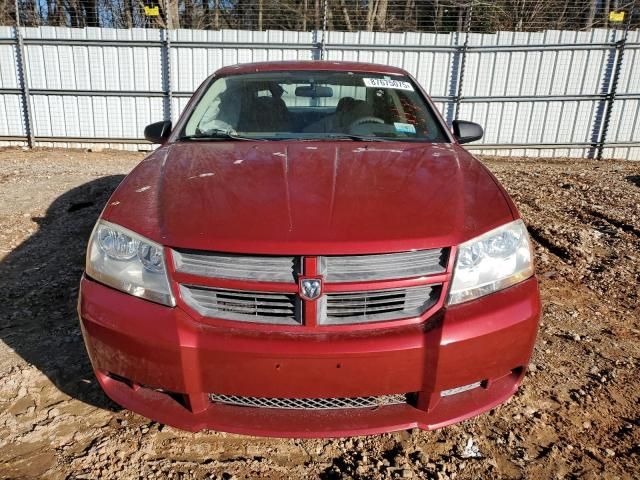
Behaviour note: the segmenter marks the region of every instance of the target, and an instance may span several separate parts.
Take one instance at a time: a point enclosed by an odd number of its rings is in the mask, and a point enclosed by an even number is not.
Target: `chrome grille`
[[[202,315],[217,318],[250,322],[297,325],[301,323],[298,314],[300,310],[297,306],[298,300],[296,295],[281,293],[244,291],[196,286],[180,285],[181,295],[184,301]]]
[[[265,285],[251,290],[232,289],[199,285],[191,279],[180,285],[181,296],[187,304],[202,315],[208,317],[248,322],[293,325],[303,325],[302,301],[297,293],[277,293],[267,284],[272,282],[295,283],[302,272],[303,256],[280,256],[229,254],[178,249],[172,251],[176,271],[202,277],[259,282]],[[369,322],[390,321],[419,316],[436,303],[442,289],[441,283],[420,286],[382,290],[376,289],[353,292],[338,292],[325,294],[319,299],[316,322],[321,325],[344,325]],[[449,248],[386,254],[318,257],[318,274],[328,283],[388,280],[419,277],[445,272],[449,255]]]
[[[426,285],[400,289],[378,290],[342,293],[330,293],[325,295],[321,301],[319,324],[347,324],[391,320],[419,316],[436,303],[441,289],[441,285]]]
[[[176,271],[205,277],[274,282],[280,282],[295,283],[297,274],[299,270],[299,257],[287,256],[262,256],[229,254],[195,251],[173,250],[173,257]]]
[[[448,258],[448,249],[432,249],[388,254],[343,256],[326,256],[320,258],[321,273],[325,275],[325,282],[344,282],[367,281],[395,279],[416,277],[445,272]]]
[[[228,395],[216,394],[209,394],[210,400],[214,402],[237,406],[241,406],[258,408],[291,409],[318,410],[341,409],[373,408],[383,406],[402,404],[407,403],[407,396],[404,394],[342,398],[272,398]]]

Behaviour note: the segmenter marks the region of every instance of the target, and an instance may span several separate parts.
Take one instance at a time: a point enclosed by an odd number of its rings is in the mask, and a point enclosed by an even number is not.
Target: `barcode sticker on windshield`
[[[414,91],[413,86],[408,82],[397,80],[388,79],[380,78],[363,78],[363,81],[366,87],[379,88],[387,88]]]

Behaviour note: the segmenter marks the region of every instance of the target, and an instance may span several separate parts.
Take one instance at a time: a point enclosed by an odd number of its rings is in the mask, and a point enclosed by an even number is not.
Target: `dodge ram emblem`
[[[322,283],[321,279],[315,278],[300,279],[300,295],[303,299],[310,300],[314,300],[318,298],[321,294],[322,290]]]

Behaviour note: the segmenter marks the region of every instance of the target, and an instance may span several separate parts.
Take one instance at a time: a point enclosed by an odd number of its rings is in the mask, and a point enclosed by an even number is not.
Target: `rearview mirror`
[[[324,86],[317,86],[313,85],[311,86],[301,86],[296,88],[295,93],[296,96],[301,97],[317,98],[326,97],[333,97],[333,92],[332,88]]]
[[[454,120],[452,123],[454,134],[458,142],[458,143],[462,144],[472,142],[481,139],[483,136],[483,128],[479,124],[472,122],[460,120]]]
[[[147,126],[144,131],[144,138],[152,143],[156,143],[160,144],[164,143],[169,136],[171,132],[172,122],[167,120],[153,123]]]

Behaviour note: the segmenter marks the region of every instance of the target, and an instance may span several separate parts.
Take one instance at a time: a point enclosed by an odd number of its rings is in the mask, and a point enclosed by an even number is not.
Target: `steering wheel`
[[[369,123],[380,124],[385,124],[384,120],[378,117],[372,116],[366,116],[358,119],[351,123],[348,128],[351,130],[355,127],[359,126],[360,125]]]

